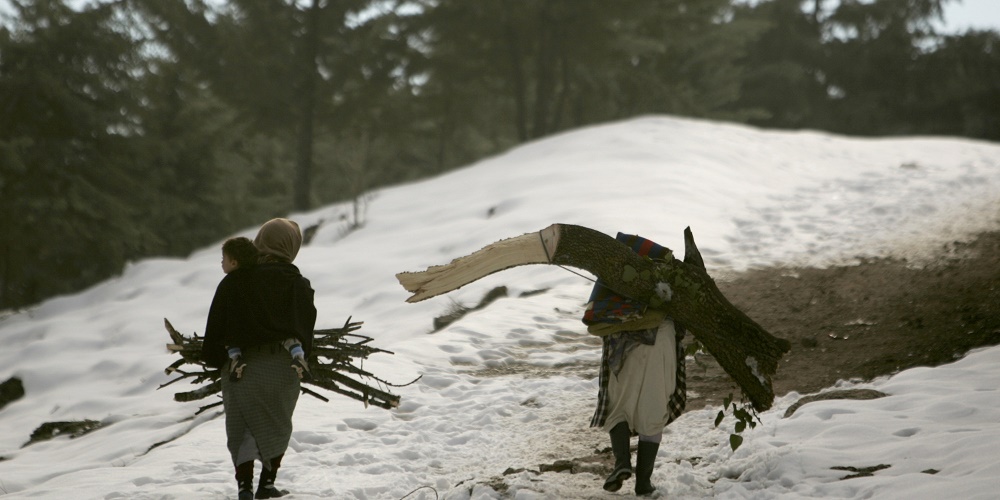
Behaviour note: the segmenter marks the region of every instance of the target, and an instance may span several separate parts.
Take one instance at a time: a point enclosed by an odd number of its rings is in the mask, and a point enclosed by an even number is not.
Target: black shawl
[[[227,275],[218,285],[208,316],[202,353],[203,359],[209,365],[220,369],[227,360],[226,347],[250,347],[280,342],[288,338],[295,337],[300,341],[308,359],[311,352],[313,333],[317,315],[314,303],[314,292],[308,280],[301,275],[297,267],[290,263],[268,262],[246,269],[237,270]]]

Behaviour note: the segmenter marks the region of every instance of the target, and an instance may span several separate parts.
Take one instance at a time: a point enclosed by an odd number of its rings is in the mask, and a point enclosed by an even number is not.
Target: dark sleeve
[[[225,363],[228,357],[225,342],[226,315],[227,311],[226,302],[227,290],[226,283],[224,279],[218,286],[210,308],[206,325],[202,350],[202,358],[208,366],[220,369]]]
[[[311,287],[310,282],[303,277],[300,282],[296,287],[295,295],[295,307],[296,337],[300,340],[307,359],[311,356],[317,312],[314,302],[314,291]]]

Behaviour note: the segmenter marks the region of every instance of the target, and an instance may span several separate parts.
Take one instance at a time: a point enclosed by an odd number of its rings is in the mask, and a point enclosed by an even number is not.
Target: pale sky
[[[1000,30],[1000,0],[954,0],[945,6],[945,26],[951,30],[963,31],[969,28]]]
[[[945,5],[945,26],[950,30],[963,31],[969,28],[1000,30],[1000,0],[948,0]],[[10,12],[10,4],[8,0],[0,0],[0,13]]]

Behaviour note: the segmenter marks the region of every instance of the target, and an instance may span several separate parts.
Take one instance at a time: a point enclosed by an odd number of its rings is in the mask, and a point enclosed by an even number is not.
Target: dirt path
[[[824,269],[800,268],[779,268],[755,270],[718,283],[723,294],[769,332],[790,341],[793,347],[783,360],[773,381],[776,395],[781,396],[793,391],[806,395],[835,385],[838,380],[868,380],[918,366],[934,366],[954,361],[973,348],[1000,344],[1000,232],[982,234],[973,242],[942,247],[940,261],[922,268],[907,267],[907,263],[879,258],[853,266]],[[700,410],[707,405],[719,406],[730,393],[739,397],[739,389],[710,356],[701,355],[696,362],[688,360],[688,410]],[[570,457],[540,466],[539,470],[589,472],[601,477],[611,472],[614,460],[609,446],[588,456]],[[502,491],[504,478],[496,477],[491,485]],[[583,375],[595,378],[596,373],[589,371]]]

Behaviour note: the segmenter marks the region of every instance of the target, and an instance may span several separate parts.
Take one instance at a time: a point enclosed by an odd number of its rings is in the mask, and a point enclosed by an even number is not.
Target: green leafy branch
[[[739,404],[733,400],[733,396],[731,392],[724,401],[723,408],[717,415],[714,422],[716,429],[725,420],[728,411],[736,420],[733,431],[730,435],[730,445],[733,451],[737,450],[742,443],[744,438],[740,435],[748,428],[754,429],[758,423],[762,423],[757,412],[744,393],[741,397]],[[696,365],[706,369],[707,365],[699,359],[698,354],[706,354],[704,348],[700,342],[693,340],[685,348],[685,354],[693,358]]]
[[[728,397],[724,400],[723,408],[716,416],[714,424],[716,428],[722,423],[729,411],[736,420],[734,427],[734,432],[730,434],[730,446],[734,452],[742,445],[744,439],[741,435],[747,428],[754,429],[758,423],[762,423],[758,414],[749,401],[743,396],[738,404],[733,401],[733,395],[731,392]]]

